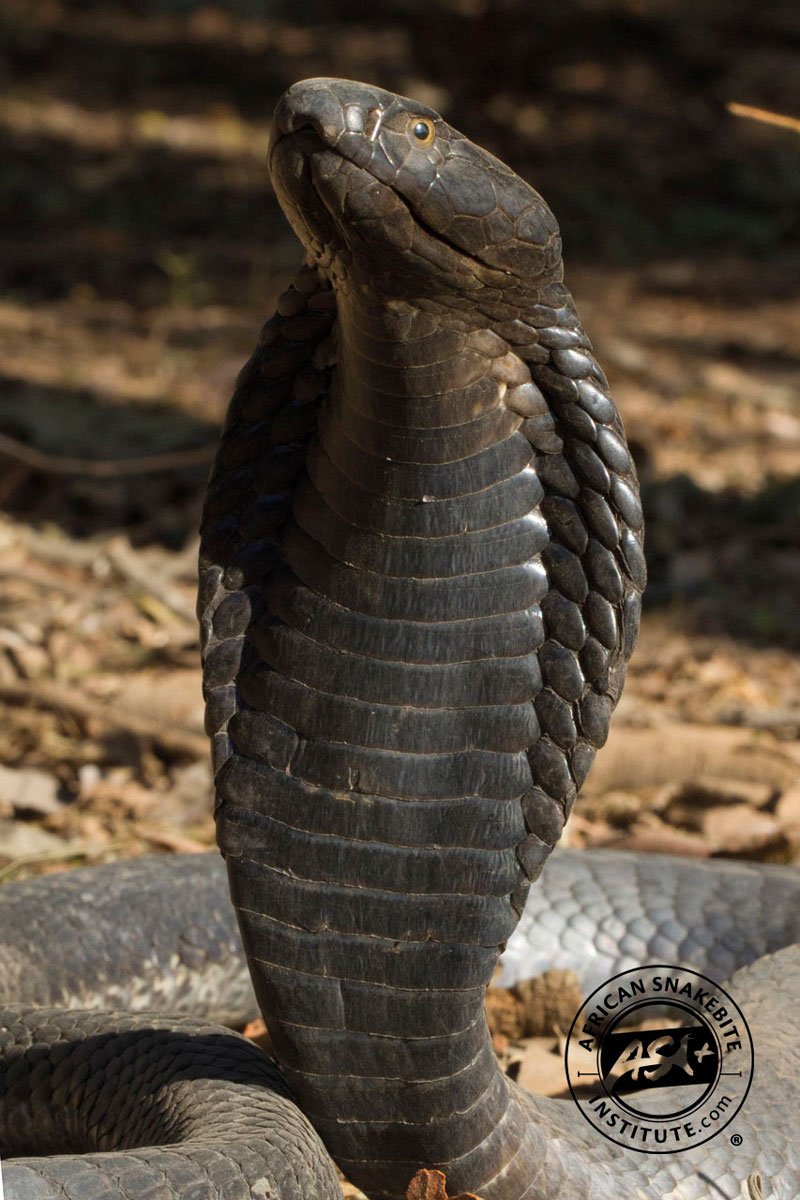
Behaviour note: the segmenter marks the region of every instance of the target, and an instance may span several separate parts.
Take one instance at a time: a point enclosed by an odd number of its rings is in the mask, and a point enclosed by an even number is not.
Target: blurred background
[[[733,117],[725,106],[738,101],[800,118],[800,6],[793,0],[618,0],[389,2],[130,0],[3,0],[0,16],[0,570],[0,740],[0,880],[151,850],[204,849],[213,839],[194,616],[196,533],[204,482],[234,377],[301,255],[268,187],[264,165],[271,110],[282,89],[303,76],[336,75],[369,81],[420,99],[513,166],[545,195],[562,225],[567,278],[626,423],[644,485],[651,580],[641,640],[613,731],[569,828],[571,842],[792,862],[800,852],[800,616],[800,132]]]

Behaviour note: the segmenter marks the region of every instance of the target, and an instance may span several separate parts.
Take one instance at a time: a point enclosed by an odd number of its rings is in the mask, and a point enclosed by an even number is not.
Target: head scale
[[[345,274],[360,262],[368,266],[375,286],[374,270],[401,271],[407,283],[409,274],[460,283],[467,292],[483,286],[528,291],[560,277],[560,242],[555,218],[539,194],[499,160],[458,133],[433,110],[377,87],[336,79],[310,79],[294,85],[283,95],[276,109],[269,155],[273,183],[282,206],[308,251],[323,264],[333,262]]]

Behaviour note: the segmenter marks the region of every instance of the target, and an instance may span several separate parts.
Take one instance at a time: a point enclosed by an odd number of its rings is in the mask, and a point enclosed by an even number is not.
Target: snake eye
[[[410,131],[412,136],[417,143],[422,146],[430,145],[433,141],[435,136],[435,130],[433,122],[427,118],[419,117],[412,117],[410,121]]]

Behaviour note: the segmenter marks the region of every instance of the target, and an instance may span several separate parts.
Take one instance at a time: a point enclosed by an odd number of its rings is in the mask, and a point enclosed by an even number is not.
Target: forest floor
[[[205,8],[136,14],[78,4],[77,15],[38,0],[14,20],[0,103],[0,123],[16,152],[2,168],[7,222],[0,234],[0,723],[0,882],[146,852],[206,851],[213,846],[212,786],[203,726],[195,600],[198,521],[204,483],[234,378],[299,255],[272,202],[262,203],[267,116],[249,101],[261,54],[279,50],[286,79],[269,76],[272,100],[290,79],[323,72],[374,78],[391,59],[389,84],[446,106],[448,117],[513,158],[496,126],[513,124],[520,170],[530,159],[533,136],[546,146],[541,171],[566,209],[567,277],[624,419],[643,482],[650,580],[640,642],[612,728],[566,830],[567,843],[800,864],[800,301],[797,257],[786,252],[779,212],[766,235],[765,203],[732,198],[730,236],[681,252],[669,227],[653,253],[638,252],[648,233],[628,217],[647,202],[644,167],[613,222],[599,198],[578,201],[570,183],[576,139],[600,146],[595,98],[617,84],[590,62],[554,73],[550,95],[561,106],[558,143],[548,103],[513,104],[505,91],[482,101],[482,118],[457,115],[457,89],[395,65],[414,50],[388,17],[376,32],[344,17],[335,72],[320,29]],[[515,997],[502,995],[493,1007],[497,1051],[523,1082],[541,1069],[542,1043],[530,1041]],[[777,133],[726,129],[723,136],[755,173]],[[654,57],[619,83],[643,113],[657,75]],[[716,84],[724,99],[748,99],[744,49]],[[246,62],[231,96],[222,97],[209,63]],[[544,1070],[538,1085],[554,1094],[564,1083]],[[797,139],[782,142],[782,164],[800,151]],[[182,72],[190,56],[198,76],[189,87]],[[603,231],[599,250],[590,239],[595,215]],[[773,43],[775,80],[785,68]],[[111,82],[125,75],[124,103]],[[776,83],[772,104],[790,103]]]

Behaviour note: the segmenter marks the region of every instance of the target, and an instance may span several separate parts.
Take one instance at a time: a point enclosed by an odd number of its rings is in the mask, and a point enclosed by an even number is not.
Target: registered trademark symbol
[[[736,1147],[740,1146],[743,1141],[743,1137],[738,1134],[733,1134],[730,1139],[732,1145]]]

